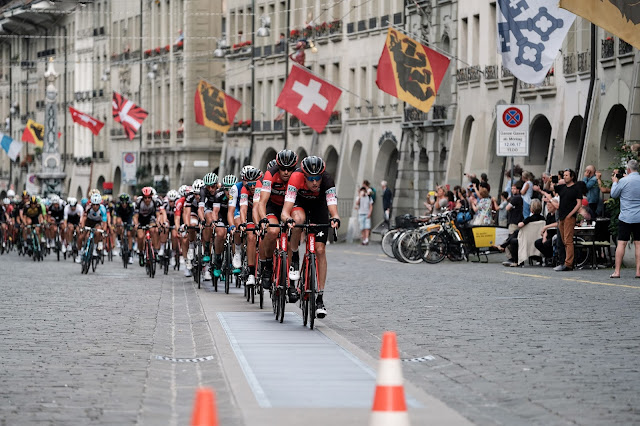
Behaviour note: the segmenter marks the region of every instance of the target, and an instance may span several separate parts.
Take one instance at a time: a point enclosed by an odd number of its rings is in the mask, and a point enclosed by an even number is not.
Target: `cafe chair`
[[[608,263],[605,268],[613,263],[613,259],[611,251],[611,238],[609,228],[610,219],[606,218],[599,218],[595,220],[595,228],[592,234],[586,234],[582,235],[581,241],[576,241],[575,245],[588,251],[588,255],[591,261],[591,269],[598,269],[603,265],[598,265],[597,258],[599,252],[603,252]]]

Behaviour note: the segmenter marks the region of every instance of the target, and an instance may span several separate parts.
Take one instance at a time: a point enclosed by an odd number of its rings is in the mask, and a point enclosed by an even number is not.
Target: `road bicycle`
[[[229,226],[219,223],[215,224],[215,228],[225,228],[226,232],[221,267],[221,278],[225,283],[225,293],[228,295],[233,275],[231,266],[232,256],[232,226]],[[214,286],[217,292],[217,286],[218,278],[214,274],[212,278]]]
[[[123,233],[121,239],[121,256],[123,263],[124,268],[127,269],[128,267],[129,258],[133,255],[129,247],[129,238],[130,240],[129,232],[132,228],[132,225],[128,224],[118,225],[123,227]]]
[[[85,231],[89,231],[87,238],[84,245],[84,249],[81,260],[82,274],[88,274],[90,267],[94,273],[98,263],[100,261],[99,256],[94,256],[93,252],[95,243],[94,239],[95,237],[95,232],[101,233],[105,232],[103,230],[89,227],[84,227],[83,230]]]
[[[27,228],[29,231],[29,237],[27,240],[29,253],[32,258],[34,262],[44,260],[44,252],[43,252],[39,234],[37,230],[43,225],[37,224],[35,225],[28,225]]]
[[[256,282],[254,291],[258,292],[259,298],[259,308],[263,310],[264,302],[264,289],[262,285],[262,272],[261,263],[259,257],[259,246],[265,230],[255,229],[254,232],[256,232],[255,262],[255,282]]]
[[[300,307],[302,311],[303,325],[306,327],[308,323],[311,330],[313,330],[316,316],[316,301],[318,289],[318,269],[315,246],[316,244],[316,235],[319,228],[326,228],[332,226],[328,224],[314,224],[306,223],[301,225],[295,225],[296,228],[301,228],[307,233],[306,242],[306,248],[300,271],[300,278],[298,284],[298,290],[300,294]],[[337,242],[337,229],[333,228],[333,241]]]
[[[276,248],[273,255],[273,269],[270,292],[270,296],[272,301],[272,306],[276,321],[283,322],[287,295],[287,291],[289,284],[288,271],[289,273],[289,264],[287,251],[288,249],[288,241],[290,237],[290,233],[286,224],[268,224],[267,227],[277,227],[280,231],[277,240]]]
[[[194,258],[191,262],[192,266],[192,273],[194,281],[198,284],[198,288],[201,288],[202,275],[204,263],[203,260],[202,232],[202,227],[198,225],[196,226],[186,226],[187,231],[188,229],[196,230],[196,237],[194,243]],[[214,285],[215,290],[217,293],[217,281]]]
[[[171,258],[173,254],[172,239],[172,230],[175,229],[175,226],[163,226],[161,232],[168,232],[169,235],[166,242],[164,244],[164,251],[163,255],[158,257],[158,260],[163,270],[164,275],[168,275],[170,263]]]
[[[147,275],[151,278],[155,278],[157,256],[153,247],[150,230],[150,229],[158,226],[154,224],[150,224],[152,225],[140,226],[137,228],[141,229],[145,232],[143,240],[144,248],[141,254],[142,258],[141,263],[144,263],[145,268]]]
[[[69,253],[70,252],[65,253],[65,260],[68,256],[71,258],[72,262],[75,260],[78,255],[77,240],[77,233],[78,225],[68,224],[68,226],[72,226],[73,227],[73,231],[71,240],[70,245],[71,243],[71,252]]]

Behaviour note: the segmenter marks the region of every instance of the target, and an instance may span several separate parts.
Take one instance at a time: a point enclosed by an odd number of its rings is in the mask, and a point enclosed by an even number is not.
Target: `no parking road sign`
[[[497,127],[496,137],[497,141],[497,156],[529,156],[529,105],[496,105]]]

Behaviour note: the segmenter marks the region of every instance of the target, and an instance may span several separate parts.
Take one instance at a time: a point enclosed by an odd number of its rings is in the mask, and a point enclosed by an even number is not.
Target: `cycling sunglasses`
[[[321,180],[322,178],[322,176],[318,175],[314,175],[316,176],[305,176],[306,180],[310,181],[311,182],[316,182]]]
[[[296,167],[295,166],[289,167],[287,167],[279,166],[279,170],[284,171],[292,172],[295,171]]]
[[[256,186],[257,181],[256,183],[256,181],[251,181],[253,182],[247,182],[245,185],[248,187],[252,187]]]

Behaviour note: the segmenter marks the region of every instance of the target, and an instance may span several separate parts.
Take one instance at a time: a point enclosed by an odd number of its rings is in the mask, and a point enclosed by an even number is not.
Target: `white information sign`
[[[137,152],[124,152],[122,155],[122,160],[121,179],[123,184],[130,185],[136,185],[137,183],[136,173],[137,169]]]
[[[496,135],[497,156],[504,156],[525,157],[529,155],[529,122],[530,118],[529,105],[496,105],[497,128]]]

